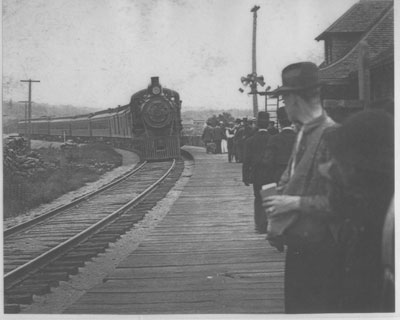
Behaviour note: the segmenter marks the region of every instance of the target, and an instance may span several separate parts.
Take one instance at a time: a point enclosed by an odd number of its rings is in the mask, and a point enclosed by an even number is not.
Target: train
[[[44,117],[31,119],[31,139],[64,141],[69,140],[79,143],[101,142],[111,144],[116,147],[127,149],[137,152],[143,160],[165,160],[180,157],[182,123],[181,116],[181,109],[182,103],[178,92],[161,86],[158,77],[152,77],[151,82],[146,89],[138,91],[132,95],[129,104],[92,113],[67,117]],[[23,120],[18,122],[18,133],[24,135],[30,126],[27,121]]]

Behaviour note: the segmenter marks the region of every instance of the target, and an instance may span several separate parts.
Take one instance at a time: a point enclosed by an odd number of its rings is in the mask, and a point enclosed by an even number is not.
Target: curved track
[[[57,208],[55,212],[50,212],[39,220],[23,226],[5,232],[4,247],[4,279],[6,312],[18,312],[19,304],[31,303],[33,294],[42,294],[49,291],[51,286],[57,285],[59,280],[66,280],[70,274],[78,273],[78,267],[83,265],[90,258],[105,250],[109,243],[114,241],[135,223],[140,220],[149,209],[168,192],[180,175],[183,169],[183,161],[174,161],[165,162],[145,163],[132,174],[119,180],[105,190],[98,191],[93,194],[83,196],[78,202],[63,208]]]
[[[42,221],[46,220],[67,209],[75,206],[79,203],[92,197],[97,194],[114,186],[143,168],[143,167],[148,162],[144,161],[116,179],[110,183],[107,184],[92,192],[83,195],[75,199],[68,204],[60,206],[27,221],[4,230],[3,236],[5,238],[14,234],[20,231],[28,228],[37,224]]]

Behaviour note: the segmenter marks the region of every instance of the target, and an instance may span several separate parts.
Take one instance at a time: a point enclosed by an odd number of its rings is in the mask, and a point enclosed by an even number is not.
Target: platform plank
[[[252,187],[245,187],[241,181],[241,165],[236,163],[227,163],[227,155],[208,155],[201,148],[190,147],[186,149],[195,156],[195,166],[191,179],[167,215],[136,249],[100,284],[89,291],[65,311],[65,313],[102,314],[225,314],[283,313],[283,277],[284,255],[269,246],[264,236],[254,232]]]

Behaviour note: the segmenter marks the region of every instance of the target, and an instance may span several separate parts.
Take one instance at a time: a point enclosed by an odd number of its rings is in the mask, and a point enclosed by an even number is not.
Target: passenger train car
[[[44,117],[31,120],[31,137],[38,139],[58,140],[62,141],[67,139],[79,142],[91,142],[98,141],[110,143],[117,147],[130,149],[139,153],[143,160],[160,160],[180,157],[180,134],[182,129],[181,120],[181,102],[179,94],[175,91],[165,88],[160,85],[158,77],[151,77],[151,83],[147,89],[141,90],[132,95],[130,103],[126,105],[89,114],[67,117],[54,118]],[[21,120],[18,124],[18,132],[24,135],[26,128],[26,122]]]

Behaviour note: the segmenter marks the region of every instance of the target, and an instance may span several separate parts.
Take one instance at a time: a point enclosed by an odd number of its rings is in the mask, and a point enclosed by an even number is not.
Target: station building
[[[320,74],[324,85],[322,91],[323,104],[327,111],[335,120],[339,121],[349,114],[370,107],[375,101],[385,99],[394,99],[394,2],[390,0],[362,0],[355,4],[322,33],[316,37],[316,41],[324,41],[325,47],[325,60],[320,66]]]

